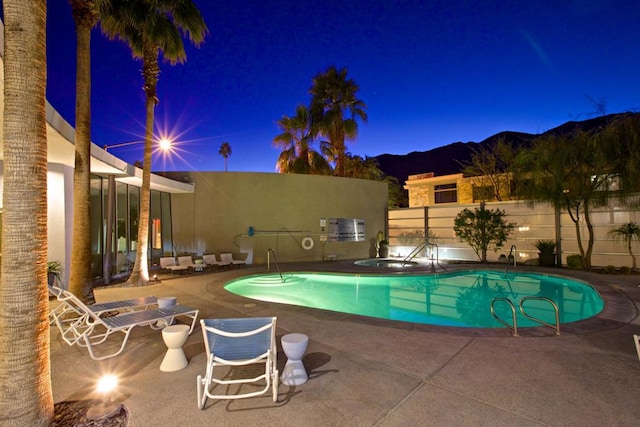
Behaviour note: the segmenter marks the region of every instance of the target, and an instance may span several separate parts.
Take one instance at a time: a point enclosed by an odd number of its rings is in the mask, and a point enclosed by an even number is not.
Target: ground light
[[[102,401],[98,404],[91,407],[87,412],[87,419],[92,420],[97,420],[110,417],[120,412],[122,405],[112,401],[112,396],[118,384],[118,380],[116,376],[112,375],[105,375],[98,380],[96,389],[97,393],[103,396]]]

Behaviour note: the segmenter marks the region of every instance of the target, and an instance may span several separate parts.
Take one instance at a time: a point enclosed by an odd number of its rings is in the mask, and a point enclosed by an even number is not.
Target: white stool
[[[302,361],[305,352],[308,344],[308,338],[306,335],[298,333],[284,335],[281,339],[281,342],[283,350],[288,359],[283,370],[281,378],[282,383],[290,386],[294,386],[303,384],[308,380],[308,376]]]
[[[168,348],[160,367],[160,370],[166,372],[171,372],[180,370],[186,367],[188,363],[182,347],[186,340],[190,329],[190,325],[178,325],[168,326],[162,330],[162,336],[165,343]]]

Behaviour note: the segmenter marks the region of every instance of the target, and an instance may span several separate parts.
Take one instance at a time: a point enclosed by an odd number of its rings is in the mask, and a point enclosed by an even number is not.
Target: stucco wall
[[[172,194],[172,219],[174,246],[177,252],[194,254],[232,252],[237,256],[253,256],[252,263],[265,263],[267,250],[273,248],[280,262],[321,260],[323,254],[338,254],[340,259],[365,258],[372,256],[377,232],[385,229],[385,215],[388,193],[387,184],[368,180],[292,174],[217,172],[190,172],[176,174],[181,177],[188,176],[195,184],[195,192],[191,194]],[[360,218],[365,220],[366,241],[361,242],[327,242],[324,246],[320,239],[321,234],[320,220],[322,218]],[[306,235],[314,239],[314,247],[308,251],[302,248],[301,241]],[[250,225],[256,231],[252,237],[247,235]]]

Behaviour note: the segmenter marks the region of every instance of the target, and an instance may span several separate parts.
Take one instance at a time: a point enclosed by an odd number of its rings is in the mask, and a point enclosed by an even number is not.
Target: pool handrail
[[[435,247],[436,256],[435,261],[437,265],[444,269],[444,267],[440,265],[439,260],[439,249],[437,244],[429,242],[430,241],[426,240],[417,246],[401,261],[401,265],[404,267],[405,264],[409,263],[412,259],[416,257],[421,250],[425,250],[428,247]],[[433,261],[434,261],[433,254],[433,248],[432,250],[431,259],[432,263],[431,264],[432,272],[435,272],[435,267]]]
[[[284,279],[280,270],[279,266],[275,252],[272,248],[268,248],[267,251],[267,271],[270,271],[270,255],[273,255],[274,260],[276,267],[281,279],[282,283],[284,283]]]
[[[560,331],[559,310],[558,305],[551,299],[547,297],[537,296],[528,296],[521,299],[519,306],[522,315],[533,321],[537,322],[545,326],[555,329],[555,335],[561,335]],[[524,308],[524,302],[528,300],[532,300],[545,301],[551,304],[554,310],[555,314],[555,325],[544,321],[540,319],[527,314]]]
[[[512,257],[513,257],[513,266],[515,267],[517,266],[516,257],[515,255],[512,255],[515,250],[517,250],[516,247],[516,245],[511,245],[511,246],[508,257],[507,256],[507,261],[505,269],[505,273],[506,275],[509,265],[509,258]]]
[[[491,302],[490,307],[491,313],[496,319],[507,327],[511,329],[514,337],[518,337],[517,320],[515,307],[513,303],[510,299],[506,298],[498,297],[500,298],[494,298]],[[496,314],[494,306],[496,301],[502,301],[508,303],[512,313],[512,317],[513,325],[507,324],[509,323],[502,319]]]
[[[558,305],[551,299],[547,297],[535,296],[528,296],[522,298],[519,303],[519,308],[522,315],[527,318],[533,321],[554,329],[557,336],[561,335],[560,331],[559,310]],[[513,331],[513,336],[518,336],[517,325],[517,317],[514,303],[509,298],[497,297],[492,300],[490,305],[491,315]],[[553,307],[555,314],[555,325],[530,315],[526,311],[524,307],[524,302],[529,300],[548,301]],[[497,301],[502,301],[508,303],[512,313],[513,325],[509,325],[506,321],[502,319],[496,314],[494,306]]]

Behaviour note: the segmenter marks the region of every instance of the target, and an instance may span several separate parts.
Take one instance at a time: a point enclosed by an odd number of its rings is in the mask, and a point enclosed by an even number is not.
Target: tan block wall
[[[279,262],[315,261],[322,260],[323,254],[338,254],[340,259],[368,258],[375,253],[375,238],[378,230],[385,230],[385,216],[388,194],[387,183],[366,180],[294,174],[219,172],[191,172],[179,174],[183,176],[188,175],[195,184],[195,192],[191,194],[172,194],[172,218],[174,245],[177,251],[194,254],[232,252],[238,257],[243,252],[253,251],[253,263],[265,263],[267,250],[271,248],[275,250]],[[320,240],[321,235],[320,220],[322,218],[361,218],[365,220],[366,242],[328,242],[323,245]],[[314,247],[308,251],[302,248],[301,241],[307,235],[314,240]],[[249,225],[255,229],[254,237],[247,236]]]

